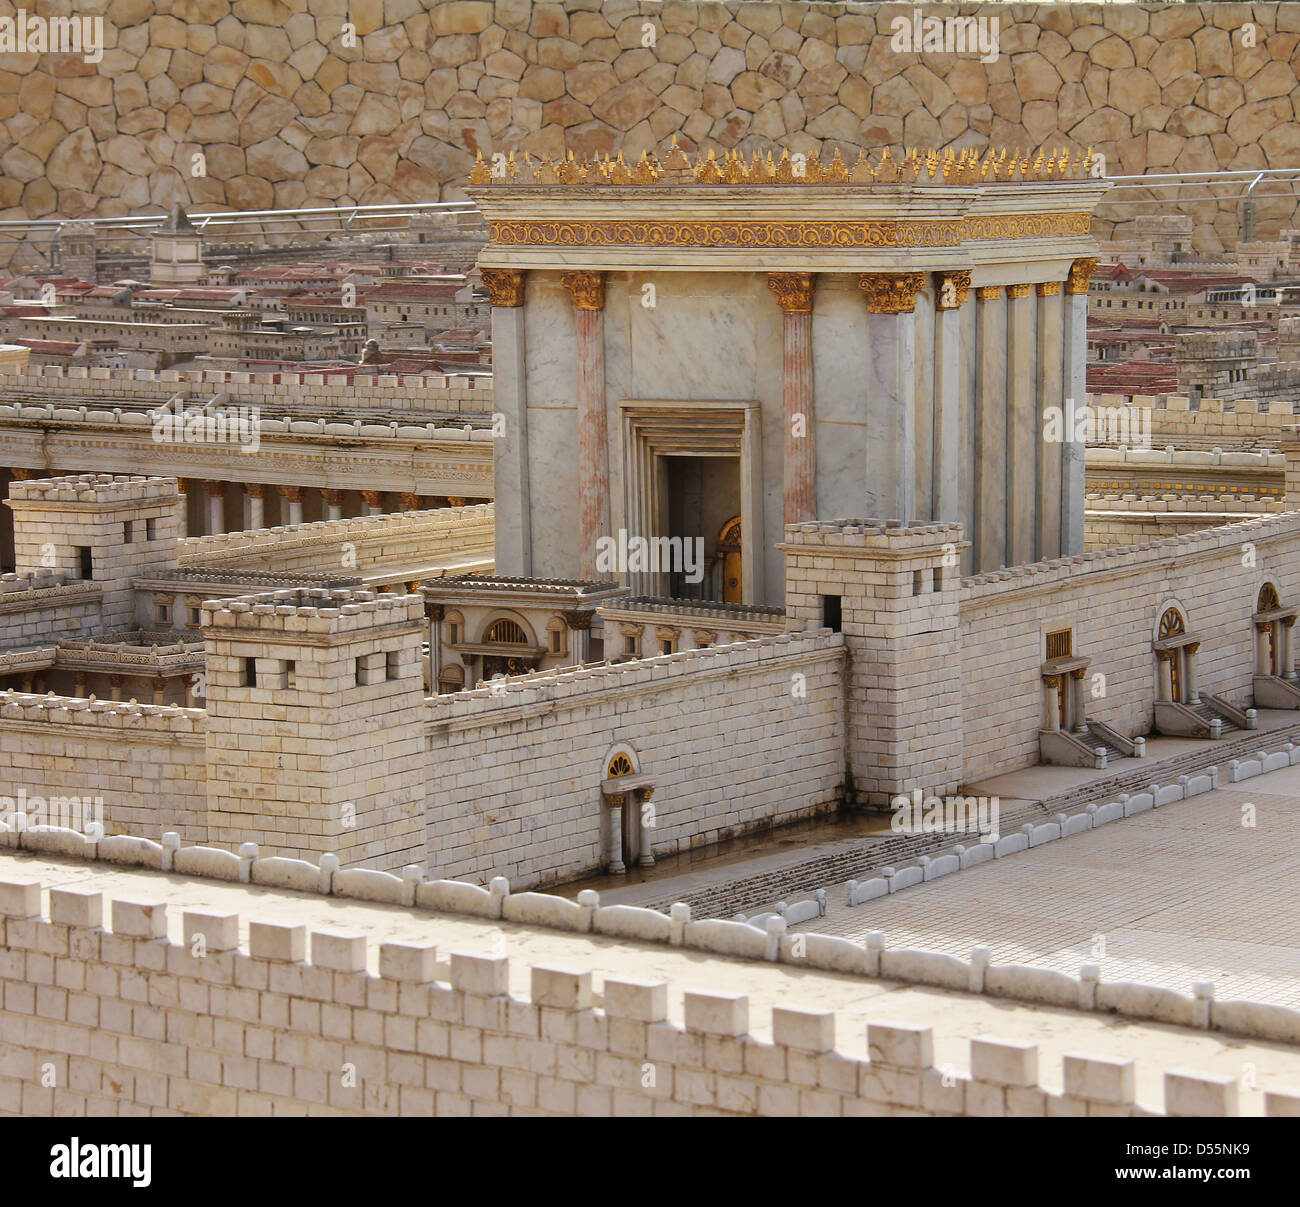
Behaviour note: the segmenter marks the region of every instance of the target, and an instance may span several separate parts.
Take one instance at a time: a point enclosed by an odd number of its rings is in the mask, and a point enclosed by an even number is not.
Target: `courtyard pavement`
[[[848,909],[842,884],[828,889],[828,915],[795,928],[860,940],[873,931],[884,932],[888,947],[915,947],[968,957],[972,946],[988,945],[995,963],[1016,962],[1076,974],[1083,963],[1099,963],[1105,980],[1134,980],[1188,992],[1196,980],[1213,981],[1220,998],[1242,998],[1300,1007],[1300,767],[1291,767],[1129,818]],[[1254,806],[1254,826],[1242,824],[1246,806]]]

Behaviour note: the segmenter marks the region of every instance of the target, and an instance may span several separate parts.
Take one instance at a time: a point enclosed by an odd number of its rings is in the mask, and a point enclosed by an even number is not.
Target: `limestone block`
[[[1165,1114],[1171,1117],[1222,1117],[1239,1115],[1237,1084],[1235,1077],[1216,1076],[1180,1069],[1166,1071],[1164,1079],[1165,1093]]]
[[[307,930],[305,925],[286,925],[252,921],[249,926],[249,952],[253,957],[272,961],[298,963],[306,960],[307,944]]]
[[[165,902],[138,902],[114,899],[110,905],[111,926],[114,934],[151,939],[166,937],[167,932],[167,916]]]
[[[592,975],[590,971],[573,971],[537,966],[531,968],[531,999],[534,1005],[575,1011],[591,1009],[592,1001]]]
[[[748,1030],[748,995],[732,993],[687,991],[684,995],[685,1026],[687,1030],[711,1035],[734,1036],[745,1035]]]
[[[1132,1104],[1135,1091],[1135,1061],[1066,1053],[1063,1059],[1065,1094],[1092,1102],[1119,1106]]]
[[[311,962],[314,966],[349,973],[364,972],[366,967],[366,939],[364,934],[313,931],[311,935]]]
[[[971,1077],[976,1080],[1011,1087],[1035,1087],[1038,1082],[1038,1053],[1036,1044],[1021,1041],[988,1039],[971,1039]]]
[[[100,892],[73,886],[65,888],[50,888],[50,922],[71,926],[94,928],[102,927],[103,915],[103,896]],[[0,907],[0,912],[6,912]]]
[[[628,1019],[646,1023],[659,1023],[667,1019],[667,983],[660,981],[642,981],[606,978],[603,987],[604,1010],[609,1017]]]
[[[26,879],[8,879],[0,882],[0,915],[15,918],[30,918],[39,917],[41,913],[41,886],[39,882]]]
[[[227,952],[237,950],[239,945],[239,917],[235,914],[219,915],[196,911],[184,911],[183,916],[183,936],[186,947],[192,952],[199,949],[211,953]]]
[[[811,1052],[828,1052],[833,1049],[835,1036],[835,1016],[833,1011],[822,1011],[773,1006],[772,1013],[773,1038],[775,1043]]]
[[[507,957],[492,957],[468,953],[453,952],[450,956],[451,983],[453,987],[478,996],[494,996],[508,993],[509,962]]]
[[[932,1028],[902,1023],[892,1024],[868,1023],[867,1040],[869,1055],[872,1062],[905,1069],[927,1069],[933,1066],[933,1033]]]

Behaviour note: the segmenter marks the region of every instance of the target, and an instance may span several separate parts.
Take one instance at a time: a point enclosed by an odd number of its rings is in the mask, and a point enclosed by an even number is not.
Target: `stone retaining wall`
[[[963,13],[999,20],[999,55],[986,64],[978,54],[901,54],[890,49],[894,18],[912,19],[911,5],[638,0],[84,0],[78,13],[104,13],[106,51],[96,65],[75,56],[0,55],[0,218],[125,214],[182,200],[193,206],[253,209],[459,198],[475,152],[513,149],[554,156],[663,148],[675,134],[686,146],[854,155],[860,147],[1002,145],[1024,150],[1068,144],[1104,153],[1111,174],[1293,166],[1300,130],[1294,108],[1300,11],[1292,4],[926,5],[926,15]],[[1240,224],[1235,202],[1192,204],[1195,247],[1212,252],[1235,242]],[[1262,194],[1257,207],[1261,238],[1294,224],[1295,199]],[[343,21],[355,22],[356,46],[345,45]],[[201,151],[206,175],[194,177],[193,156]]]

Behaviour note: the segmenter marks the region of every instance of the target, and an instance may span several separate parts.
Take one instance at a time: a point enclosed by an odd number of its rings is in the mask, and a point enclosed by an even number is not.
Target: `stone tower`
[[[124,475],[84,474],[11,482],[7,503],[13,512],[15,568],[18,573],[54,573],[102,584],[101,625],[109,633],[135,626],[135,577],[176,567],[179,496],[176,479]]]
[[[964,544],[960,524],[904,524],[897,521],[838,520],[787,525],[780,549],[785,553],[787,617],[796,628],[830,627],[842,631],[849,661],[845,678],[848,800],[859,805],[886,806],[894,795],[921,792],[942,796],[957,791],[963,778],[959,603],[959,565]]]
[[[94,227],[77,224],[68,224],[59,229],[60,272],[86,282],[97,283],[96,268],[96,239]]]
[[[202,237],[189,220],[183,208],[177,203],[172,208],[164,225],[152,233],[151,240],[150,282],[153,287],[179,287],[200,284],[205,276],[202,252]]]
[[[422,597],[379,594],[364,590],[295,589],[204,604],[203,613],[206,666],[208,841],[235,849],[246,840],[264,844],[264,853],[318,860],[322,853],[337,853],[342,863],[392,870],[424,859],[424,788],[428,772],[424,738],[424,690],[419,655],[425,627]]]

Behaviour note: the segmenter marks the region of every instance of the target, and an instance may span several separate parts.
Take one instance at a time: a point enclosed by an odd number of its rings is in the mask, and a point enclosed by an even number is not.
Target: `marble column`
[[[326,519],[331,520],[338,520],[342,518],[343,491],[335,489],[323,489],[322,493],[327,507]]]
[[[208,496],[209,512],[209,532],[214,535],[226,532],[224,516],[225,482],[209,480],[204,482],[204,488]]]
[[[783,518],[785,525],[816,519],[816,439],[814,423],[812,336],[812,305],[813,279],[810,273],[772,273],[767,275],[767,283],[783,310],[784,481],[783,494]]]
[[[1064,333],[1064,385],[1067,407],[1082,408],[1087,402],[1086,379],[1086,324],[1089,281],[1097,266],[1097,259],[1083,258],[1074,261],[1065,284]],[[1061,540],[1061,556],[1074,556],[1085,552],[1084,532],[1085,444],[1068,440],[1063,446]]]
[[[1171,650],[1157,651],[1158,667],[1158,702],[1172,702],[1172,672],[1173,662],[1176,652]]]
[[[597,541],[608,534],[610,525],[610,491],[605,388],[604,323],[604,277],[602,273],[570,271],[561,274],[561,282],[569,292],[575,308],[577,340],[577,384],[579,555],[579,578],[594,581],[603,576],[597,572]]]
[[[492,309],[494,426],[494,480],[507,488],[495,490],[498,500],[494,515],[496,569],[502,574],[526,576],[532,574],[531,521],[525,321],[526,273],[520,270],[482,269],[481,278],[488,291]]]
[[[1007,316],[1002,287],[994,285],[977,288],[977,370],[974,427],[975,493],[974,566],[977,573],[1006,566],[1007,470]]]
[[[638,867],[651,867],[655,865],[652,837],[654,826],[645,824],[644,820],[646,813],[644,806],[650,802],[655,789],[648,787],[640,790],[640,813],[637,820],[639,838]]]
[[[122,699],[122,692],[125,680],[125,676],[118,674],[114,674],[109,676],[111,699],[120,702]]]
[[[1297,676],[1294,661],[1293,632],[1296,621],[1296,616],[1283,617],[1281,621],[1282,633],[1282,667],[1283,677],[1289,680],[1295,680]]]
[[[870,518],[910,521],[915,518],[915,313],[916,297],[925,282],[921,273],[859,275],[859,286],[867,296],[868,334],[871,349],[866,386],[867,435],[870,460],[865,468],[866,515]]]
[[[609,850],[606,868],[607,872],[617,874],[626,872],[626,867],[622,859],[623,809],[626,797],[622,794],[606,795],[610,818],[610,831]]]
[[[1182,647],[1179,652],[1183,658],[1183,690],[1184,698],[1182,702],[1191,705],[1196,705],[1199,701],[1200,694],[1195,682],[1195,669],[1196,663],[1195,656],[1199,649],[1199,642],[1192,642]]]
[[[1074,732],[1079,735],[1087,734],[1088,730],[1086,715],[1086,703],[1085,684],[1086,668],[1079,668],[1070,672],[1072,679],[1070,686],[1073,696],[1072,721]]]
[[[569,657],[573,665],[589,662],[590,650],[590,632],[592,613],[584,610],[571,610],[563,613],[563,618],[571,635]]]
[[[1035,392],[1034,292],[1032,282],[1007,285],[1007,390],[1006,394],[1007,518],[1007,560],[1009,565],[1023,565],[1034,561],[1037,536],[1036,501],[1039,438]]]
[[[1061,524],[1063,443],[1045,439],[1048,408],[1056,408],[1059,414],[1063,405],[1062,372],[1064,313],[1060,282],[1038,283],[1037,382],[1040,411],[1036,436],[1038,443],[1037,533],[1035,554],[1036,560],[1049,560],[1061,556]]]
[[[961,392],[960,351],[960,309],[968,300],[971,283],[971,271],[962,270],[935,274],[935,313],[933,345],[933,400],[934,418],[933,429],[931,518],[936,522],[960,521],[959,474]]]
[[[287,522],[290,526],[303,523],[302,514],[302,486],[279,486],[278,489],[288,504],[288,517]]]
[[[1255,676],[1261,676],[1270,675],[1269,644],[1271,622],[1257,622],[1255,626],[1256,634]]]
[[[366,514],[370,516],[382,514],[383,508],[383,491],[362,490],[362,495],[366,508]]]
[[[178,518],[178,536],[183,537],[195,535],[188,532],[189,525],[188,520],[188,496],[189,480],[184,478],[177,478],[179,497],[177,508]]]
[[[1043,705],[1045,717],[1045,728],[1052,731],[1060,731],[1060,702],[1061,676],[1047,676],[1043,681]]]
[[[160,676],[156,676],[152,682],[152,703],[159,706],[164,703],[165,683],[165,679]]]
[[[260,529],[265,527],[265,508],[264,504],[266,485],[259,483],[245,485],[249,503],[249,529]]]

